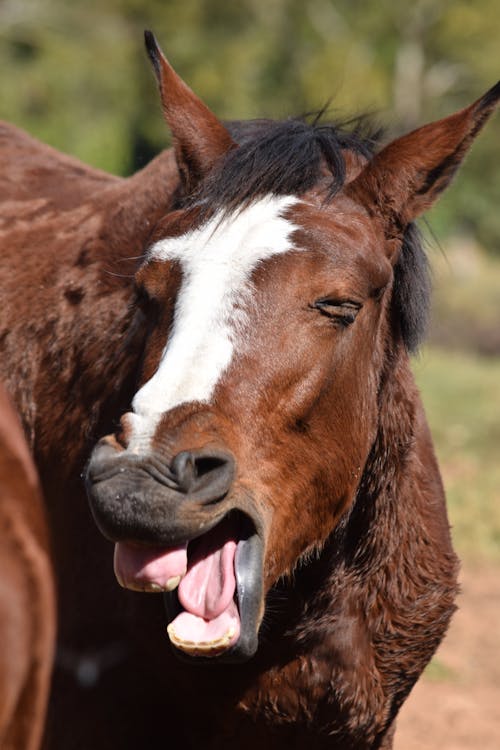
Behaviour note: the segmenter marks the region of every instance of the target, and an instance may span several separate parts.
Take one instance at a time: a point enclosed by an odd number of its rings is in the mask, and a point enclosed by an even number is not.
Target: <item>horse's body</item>
[[[47,746],[60,748],[126,746],[126,742],[140,743],[155,713],[161,715],[163,701],[148,711],[149,698],[142,709],[146,730],[136,716],[145,690],[138,685],[134,641],[141,642],[140,631],[130,634],[123,612],[135,597],[116,586],[109,563],[110,547],[94,529],[80,477],[91,445],[129,400],[127,380],[132,381],[138,358],[132,335],[124,349],[123,332],[130,331],[132,291],[129,276],[135,261],[120,260],[141,253],[150,225],[166,212],[177,178],[172,154],[163,154],[143,175],[127,181],[101,174],[39,143],[12,126],[1,125],[0,140],[3,168],[0,183],[2,248],[0,330],[2,344],[1,375],[21,413],[42,480],[49,513],[58,588],[58,652],[54,677],[54,695],[49,714]],[[162,602],[148,601],[146,620],[157,618]],[[106,703],[106,696],[121,707],[114,716]],[[85,674],[86,667],[97,670],[96,684]]]
[[[0,746],[5,750],[37,750],[43,731],[46,707],[48,699],[55,637],[55,612],[54,591],[47,532],[36,472],[18,419],[2,387],[0,389],[0,644]]]
[[[167,329],[180,339],[172,312],[181,279],[197,276],[176,238],[199,242],[196,207],[179,210],[184,196],[209,174],[214,152],[238,154],[230,136],[175,80],[168,83],[189,109],[189,118],[176,121],[166,102],[165,70],[153,55],[177,149],[161,155],[144,170],[126,181],[91,170],[6,126],[2,131],[2,374],[25,420],[49,506],[59,590],[59,654],[45,746],[51,750],[197,746],[254,748],[391,748],[395,715],[445,632],[454,607],[457,565],[449,537],[444,495],[423,410],[409,367],[412,317],[391,305],[392,263],[399,277],[398,305],[413,273],[396,259],[401,243],[418,260],[410,230],[386,230],[392,261],[364,244],[383,232],[368,225],[373,212],[364,194],[378,175],[364,177],[370,159],[362,149],[341,146],[347,172],[339,181],[338,213],[327,221],[358,216],[344,233],[358,250],[349,274],[339,252],[335,258],[347,284],[357,273],[368,274],[376,290],[366,295],[365,310],[378,309],[372,320],[343,298],[339,304],[319,299],[315,326],[324,326],[323,315],[341,320],[343,341],[372,324],[370,335],[358,340],[354,374],[345,347],[334,374],[300,412],[310,380],[283,369],[288,317],[269,331],[260,311],[254,321],[254,338],[268,355],[248,350],[214,387],[209,370],[210,352],[189,367],[199,375],[180,384],[175,366],[158,389],[158,365]],[[117,571],[128,588],[173,588],[143,565],[138,572],[136,547],[172,566],[172,545],[185,556],[185,542],[223,518],[222,530],[201,542],[200,560],[212,559],[222,578],[234,580],[239,594],[229,596],[227,610],[239,633],[218,633],[215,647],[198,638],[191,645],[170,629],[176,650],[188,652],[185,662],[176,659],[168,641],[161,597],[120,590],[111,573],[111,546],[100,537],[89,516],[78,478],[95,438],[115,428],[139,383],[133,414],[125,418],[117,438],[108,438],[95,452],[88,475],[95,518],[113,541],[117,541]],[[269,278],[275,295],[292,278],[306,282],[317,256],[325,208],[315,193],[333,164],[318,167],[303,192],[304,201],[254,198],[260,213],[252,237],[263,225],[275,244],[251,271],[257,300]],[[230,568],[208,549],[221,544],[224,555],[233,555],[234,524],[244,523],[249,559],[234,564],[248,574],[245,594]],[[156,311],[139,311],[131,276],[149,245],[157,241],[140,281],[151,269],[156,273],[145,280],[157,292]],[[450,129],[462,132],[462,150],[447,130],[439,161],[450,151],[460,159],[492,96]],[[300,273],[279,235],[289,220],[306,248]],[[226,356],[226,324],[207,331],[202,348],[214,332],[219,357]],[[435,164],[426,165],[429,185],[414,186],[419,196],[444,177]],[[294,347],[308,357],[313,374],[318,357],[301,342],[296,327]],[[240,129],[235,140],[251,143],[265,125]],[[153,439],[156,468],[141,463],[143,446]],[[211,196],[223,211],[228,191],[214,180]],[[290,403],[296,411],[280,442],[274,442]],[[150,477],[170,488],[158,507]],[[209,230],[204,246],[225,229],[222,213]],[[188,514],[192,497],[204,498],[196,505],[196,533]],[[178,494],[182,490],[182,523],[176,519]],[[197,665],[199,652],[211,655],[209,665]],[[259,423],[258,402],[265,409],[265,428]],[[276,456],[284,456],[285,470],[276,470]],[[290,498],[286,481],[300,481]],[[253,469],[242,475],[245,460],[254,459]],[[325,350],[331,328],[321,328]],[[256,308],[272,313],[269,299]],[[271,382],[264,367],[276,364]],[[212,401],[209,388],[224,388]],[[314,450],[301,440],[316,439]]]

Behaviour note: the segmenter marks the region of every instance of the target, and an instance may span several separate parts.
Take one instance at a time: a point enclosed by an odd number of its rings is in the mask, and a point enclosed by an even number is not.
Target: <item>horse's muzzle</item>
[[[115,571],[120,582],[128,588],[152,591],[157,589],[155,576],[150,577],[146,588],[140,587],[145,576],[142,560],[153,558],[166,574],[164,587],[171,641],[181,657],[203,661],[237,662],[250,658],[258,647],[258,631],[263,612],[263,575],[264,537],[263,522],[249,494],[233,489],[237,463],[230,452],[213,446],[198,450],[180,452],[169,461],[157,454],[135,455],[103,439],[93,451],[86,474],[86,483],[91,509],[100,531],[110,540],[119,543],[115,549]],[[133,570],[132,580],[118,573]]]

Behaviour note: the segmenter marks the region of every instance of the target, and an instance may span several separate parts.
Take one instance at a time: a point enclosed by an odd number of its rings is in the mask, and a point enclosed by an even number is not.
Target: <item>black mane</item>
[[[232,212],[265,195],[301,195],[314,186],[321,177],[325,164],[331,173],[331,182],[326,200],[331,200],[343,187],[347,175],[343,151],[348,149],[370,160],[380,144],[381,130],[373,127],[366,118],[359,118],[343,124],[322,124],[318,115],[312,122],[302,119],[289,119],[284,121],[256,120],[228,123],[227,127],[239,147],[228,152],[220,164],[200,186],[199,190],[187,200],[208,214],[218,210]],[[430,294],[430,277],[428,263],[417,228],[412,223],[406,230],[401,255],[396,265],[392,302],[392,316],[395,330],[399,330],[408,351],[415,352],[425,333],[429,316]]]

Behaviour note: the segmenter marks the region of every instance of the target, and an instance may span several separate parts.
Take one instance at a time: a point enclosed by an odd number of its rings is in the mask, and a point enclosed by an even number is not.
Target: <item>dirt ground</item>
[[[417,684],[400,712],[395,739],[395,750],[500,750],[500,566],[464,566],[461,577],[462,592],[459,602],[459,610],[455,615],[448,634],[427,671]]]

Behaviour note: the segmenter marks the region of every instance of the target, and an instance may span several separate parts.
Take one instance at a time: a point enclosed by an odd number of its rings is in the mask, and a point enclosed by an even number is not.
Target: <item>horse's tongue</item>
[[[161,549],[143,548],[124,542],[120,542],[115,545],[114,566],[116,577],[124,587],[142,591],[146,590],[151,591],[169,590],[176,587],[187,566],[187,544],[168,549]]]
[[[171,641],[178,648],[193,656],[215,656],[231,647],[238,640],[240,633],[240,621],[238,609],[234,599],[236,584],[234,562],[237,543],[232,521],[226,520],[210,532],[189,544],[188,571],[179,584],[178,599],[184,610],[167,626]]]
[[[191,543],[189,547],[188,568],[186,575],[181,580],[178,591],[179,602],[186,611],[207,621],[214,620],[227,610],[233,599],[236,586],[234,564],[235,553],[237,544],[229,522],[224,522],[207,534]]]

